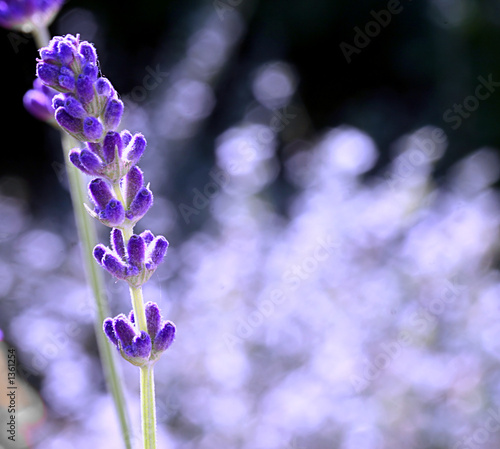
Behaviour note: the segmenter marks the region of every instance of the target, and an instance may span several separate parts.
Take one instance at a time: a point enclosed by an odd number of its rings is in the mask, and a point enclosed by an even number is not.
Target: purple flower
[[[154,237],[150,231],[145,231],[138,235],[132,235],[126,246],[123,231],[118,228],[114,228],[111,233],[111,244],[109,248],[101,244],[97,245],[94,249],[94,256],[98,263],[116,278],[127,281],[132,287],[138,287],[144,284],[152,275],[163,260],[168,248],[168,241],[162,236]],[[103,202],[107,200],[104,196]]]
[[[67,107],[61,109],[66,113],[61,115],[62,126],[71,133],[76,133],[77,137],[87,139],[87,148],[81,150],[77,148],[73,149],[70,154],[70,160],[75,166],[86,174],[107,179],[111,183],[117,182],[124,178],[135,165],[144,151],[147,142],[140,133],[132,136],[127,129],[119,133],[109,130],[102,139],[101,134],[100,122],[88,123],[85,132],[85,122],[81,122],[81,119],[73,117],[79,115],[80,110],[76,103],[82,104],[75,100],[71,102],[70,113]],[[134,210],[129,216],[137,222],[144,214],[140,215],[146,208],[135,205]],[[141,178],[140,186],[136,190],[133,198],[129,198],[124,206],[128,209],[143,183]],[[55,98],[54,103],[59,104],[59,98]],[[98,137],[90,142],[88,137]],[[92,153],[94,157],[90,158],[88,152]],[[88,134],[95,131],[95,135]],[[91,128],[91,124],[96,128]]]
[[[33,88],[27,91],[23,98],[23,103],[26,109],[35,117],[40,120],[48,122],[54,122],[54,114],[55,110],[52,106],[52,99],[57,92],[51,88],[46,86],[37,78],[33,83]]]
[[[29,33],[34,26],[48,26],[56,15],[63,4],[63,0],[12,0],[8,1],[0,1],[0,26],[5,28],[18,30]]]
[[[131,363],[137,366],[142,366],[155,363],[164,351],[169,348],[175,338],[175,325],[170,320],[162,321],[161,313],[157,304],[153,302],[149,302],[145,304],[147,332],[143,330],[139,332],[135,323],[133,309],[127,318],[123,313],[113,318],[107,318],[103,324],[103,330],[105,334],[121,353],[122,357]]]
[[[86,41],[80,41],[79,35],[54,36],[47,47],[40,48],[40,57],[37,64],[37,75],[43,84],[52,88],[62,93],[62,97],[58,97],[57,102],[56,118],[59,125],[76,139],[83,142],[101,142],[108,131],[113,131],[118,127],[123,111],[123,103],[117,97],[116,91],[108,80],[98,77],[98,65],[97,54],[92,44]]]

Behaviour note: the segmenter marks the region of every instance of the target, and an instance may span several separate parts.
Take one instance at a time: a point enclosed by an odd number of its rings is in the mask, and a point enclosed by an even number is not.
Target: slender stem
[[[147,365],[140,368],[141,372],[140,378],[141,390],[141,407],[142,423],[144,443],[144,449],[156,449],[156,423],[155,400],[154,373],[154,369],[152,365]]]
[[[62,145],[66,170],[68,177],[74,214],[79,237],[83,245],[83,258],[88,280],[92,290],[96,307],[95,332],[104,373],[114,401],[118,416],[123,439],[126,449],[131,449],[131,434],[128,415],[121,381],[116,362],[116,356],[112,347],[106,339],[102,329],[102,323],[110,314],[108,309],[102,273],[92,257],[93,248],[97,241],[95,225],[83,206],[87,196],[81,173],[69,162],[69,150],[76,146],[76,142],[65,132],[61,132]],[[32,34],[39,49],[49,43],[50,35],[46,27],[34,27]]]
[[[40,48],[48,45],[50,40],[50,34],[48,28],[44,26],[36,26],[34,25],[32,30],[31,31],[32,34],[34,39],[38,49],[39,48]]]
[[[130,286],[130,292],[134,313],[134,317],[139,331],[147,331],[147,325],[144,304],[143,298],[142,287],[134,287]]]
[[[149,365],[141,366],[140,381],[141,411],[142,426],[144,443],[144,449],[156,449],[156,423],[155,400],[155,390],[153,364]],[[133,304],[135,321],[139,330],[143,330],[147,332],[147,324],[142,291],[142,287],[130,287],[130,292]]]
[[[129,420],[120,377],[116,364],[116,356],[112,347],[107,340],[102,330],[102,323],[110,314],[107,304],[103,279],[100,269],[92,258],[93,248],[97,241],[96,233],[93,221],[83,206],[86,197],[86,193],[82,177],[75,167],[69,161],[68,153],[73,146],[71,137],[65,133],[62,134],[63,142],[64,156],[69,182],[73,208],[80,240],[83,245],[82,252],[88,280],[91,286],[95,301],[96,309],[95,330],[98,347],[106,378],[114,400],[126,449],[131,449]]]

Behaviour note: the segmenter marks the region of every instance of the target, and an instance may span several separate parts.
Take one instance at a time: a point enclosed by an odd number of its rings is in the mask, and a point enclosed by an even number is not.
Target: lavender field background
[[[144,2],[135,19],[139,31],[132,47],[134,21],[91,2],[68,2],[51,28],[54,34],[79,33],[97,46],[104,71],[122,95],[126,108],[122,127],[146,135],[149,147],[140,163],[155,193],[154,205],[139,227],[165,235],[171,244],[166,260],[143,290],[146,301],[155,300],[177,327],[177,340],[155,367],[159,447],[181,449],[392,449],[491,448],[500,446],[500,396],[499,149],[500,69],[498,65],[498,8],[472,2],[400,2],[401,9],[366,45],[346,58],[340,43],[354,44],[357,26],[363,31],[381,10],[389,10],[388,2],[362,2],[351,10],[346,2],[317,1],[302,10],[298,3],[235,1],[189,4]],[[103,378],[93,329],[93,301],[85,281],[57,133],[36,121],[22,109],[22,89],[28,89],[34,76],[36,51],[32,39],[3,30],[0,39],[8,66],[1,74],[5,87],[15,77],[6,107],[13,109],[3,120],[5,163],[0,172],[0,328],[5,332],[2,348],[15,347],[21,388],[18,446],[9,446],[0,430],[0,446],[39,449],[122,448],[117,419]],[[135,422],[134,442],[140,441],[138,371],[120,361],[131,416]],[[128,288],[104,273],[113,316],[130,309]],[[98,227],[101,241],[107,241],[107,228]],[[0,398],[0,422],[4,422],[5,406]]]

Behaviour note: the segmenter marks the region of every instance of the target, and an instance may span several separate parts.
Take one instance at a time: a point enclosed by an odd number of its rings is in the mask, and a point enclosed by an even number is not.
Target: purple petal
[[[122,344],[123,348],[131,345],[136,335],[135,331],[132,325],[124,314],[120,314],[113,320],[114,330],[115,334]]]
[[[117,228],[114,228],[111,232],[111,242],[113,250],[117,253],[120,258],[125,259],[126,255],[125,251],[125,247],[124,236],[122,230]]]
[[[122,101],[117,99],[110,99],[107,104],[104,113],[104,124],[107,129],[111,130],[115,130],[118,126],[121,120],[123,114],[124,106]]]
[[[82,132],[83,128],[83,120],[75,118],[68,114],[64,108],[61,107],[56,110],[55,117],[59,125],[67,131],[74,134]]]
[[[66,111],[73,117],[82,119],[84,118],[88,115],[87,113],[80,102],[76,99],[74,97],[68,96],[65,101],[65,102],[64,106]]]
[[[118,152],[118,157],[121,158],[123,145],[120,135],[118,133],[111,131],[106,134],[103,141],[103,152],[106,163],[111,163],[115,158],[116,153]]]
[[[148,333],[151,337],[154,340],[161,326],[161,314],[157,304],[153,302],[149,302],[145,304],[145,311],[147,326]]]
[[[135,220],[138,220],[143,217],[152,205],[153,203],[153,197],[152,192],[148,189],[144,187],[139,191],[131,203],[127,212],[127,218]]]
[[[125,212],[123,206],[119,200],[112,198],[106,206],[104,210],[99,213],[99,220],[108,226],[113,227],[120,226],[123,222],[125,218]]]
[[[109,318],[106,318],[103,323],[103,331],[110,341],[118,347],[118,340],[114,330],[113,319]]]
[[[143,185],[143,173],[137,166],[133,166],[129,171],[124,179],[124,194],[126,205],[129,207],[136,196]]]
[[[96,245],[93,251],[93,255],[97,262],[101,265],[102,265],[102,260],[107,252],[107,248],[103,245],[101,244],[97,244],[99,245]]]
[[[173,342],[175,338],[176,326],[170,321],[166,321],[158,333],[154,341],[154,347],[155,351],[163,351],[169,348]]]
[[[94,90],[93,83],[90,77],[83,75],[79,75],[76,85],[76,90],[80,101],[84,104],[91,102],[94,96]]]
[[[102,210],[106,208],[106,207],[113,198],[113,194],[112,193],[109,185],[104,179],[100,178],[96,178],[89,183],[89,189],[90,195],[98,210]],[[89,153],[91,151],[86,151]]]
[[[87,117],[83,123],[83,132],[85,137],[90,141],[95,141],[101,138],[103,132],[103,128],[101,124],[97,118],[93,117]]]
[[[139,133],[134,135],[132,140],[129,145],[129,149],[126,156],[128,161],[130,161],[133,166],[137,163],[144,152],[147,144],[146,140],[142,134]]]
[[[127,276],[127,267],[124,263],[117,259],[114,255],[110,253],[106,253],[102,260],[102,264],[111,274],[119,279],[125,280]]]
[[[148,269],[156,268],[163,260],[167,251],[169,244],[164,236],[157,236],[154,241],[150,244],[148,249],[149,251],[149,255],[148,259],[151,259],[151,264],[145,264]]]
[[[94,153],[87,149],[81,150],[79,158],[81,163],[87,170],[90,173],[97,176],[100,172],[104,166],[104,165],[98,156],[97,157]]]
[[[140,270],[144,263],[145,258],[146,246],[144,241],[141,236],[137,235],[132,235],[129,240],[127,247],[128,259],[129,264],[136,267]]]
[[[145,331],[141,331],[141,334],[135,337],[132,343],[130,350],[131,351],[126,354],[132,357],[149,358],[151,352],[152,346],[150,337]]]
[[[85,167],[80,160],[80,151],[74,149],[70,151],[69,158],[71,162],[72,162],[74,166],[86,174],[90,175],[93,174],[89,172]]]

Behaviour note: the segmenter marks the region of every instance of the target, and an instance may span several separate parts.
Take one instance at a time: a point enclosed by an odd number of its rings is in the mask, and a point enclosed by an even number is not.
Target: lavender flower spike
[[[103,324],[103,331],[108,338],[116,347],[124,359],[137,366],[151,365],[155,363],[161,355],[173,343],[175,336],[175,325],[170,321],[162,321],[161,314],[157,304],[153,302],[148,302],[145,306],[147,321],[147,332],[143,331],[139,332],[133,317],[133,310],[129,314],[129,318],[122,314],[114,318],[107,318]]]

